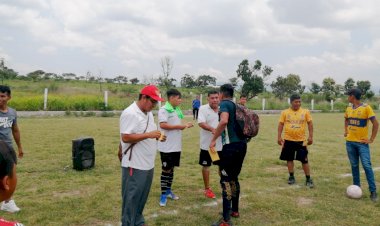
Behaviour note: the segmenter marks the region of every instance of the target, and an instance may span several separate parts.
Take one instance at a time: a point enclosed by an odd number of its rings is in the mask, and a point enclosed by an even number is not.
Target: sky
[[[226,82],[231,78],[236,76],[237,65],[244,59],[248,59],[252,65],[256,59],[273,68],[273,72],[269,80],[273,81],[277,76],[285,76],[291,73],[299,75],[303,84],[308,86],[313,82],[321,84],[324,78],[333,77],[337,83],[342,84],[350,77],[356,80],[369,80],[377,94],[380,87],[380,21],[377,16],[380,11],[380,0],[317,0],[313,1],[297,0],[187,0],[176,1],[162,0],[79,0],[0,0],[0,58],[4,59],[7,66],[22,74],[41,69],[47,72],[60,73],[74,73],[80,76],[90,71],[93,75],[112,78],[121,75],[131,78],[138,77],[141,81],[162,75],[160,60],[168,55],[173,62],[172,77],[178,80],[185,74],[197,76],[207,74],[217,78],[218,83]]]

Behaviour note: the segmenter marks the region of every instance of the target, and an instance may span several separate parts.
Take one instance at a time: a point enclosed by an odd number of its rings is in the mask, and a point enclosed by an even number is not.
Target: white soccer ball
[[[351,185],[347,187],[346,192],[346,193],[349,198],[356,199],[360,199],[362,196],[362,191],[360,187],[356,185]]]

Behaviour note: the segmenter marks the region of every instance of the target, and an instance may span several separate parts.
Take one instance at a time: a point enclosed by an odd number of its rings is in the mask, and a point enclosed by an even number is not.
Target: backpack
[[[244,106],[239,104],[235,104],[236,108],[236,114],[235,112],[236,120],[236,128],[238,133],[237,133],[239,137],[244,138],[248,141],[257,135],[259,131],[259,124],[260,124],[259,120],[259,116],[252,110],[251,110]]]

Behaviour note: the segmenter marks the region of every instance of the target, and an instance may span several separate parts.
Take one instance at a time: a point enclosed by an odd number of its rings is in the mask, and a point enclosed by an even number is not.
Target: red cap
[[[164,101],[164,99],[159,97],[160,93],[157,87],[153,85],[147,85],[149,86],[145,86],[141,91],[140,94],[146,95],[157,101]]]

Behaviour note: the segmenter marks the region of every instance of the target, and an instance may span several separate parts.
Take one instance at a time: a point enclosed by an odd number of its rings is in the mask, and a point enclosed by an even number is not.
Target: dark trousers
[[[238,179],[246,153],[247,149],[247,143],[243,142],[237,142],[224,145],[220,154],[220,159],[219,168],[221,177],[220,182],[222,190],[223,208],[223,217],[227,222],[230,218],[230,211],[239,212],[239,206],[240,184]]]
[[[142,226],[145,222],[143,215],[143,210],[148,197],[152,182],[153,177],[154,169],[148,170],[143,170],[133,169],[122,167],[122,226]]]
[[[199,109],[197,108],[193,108],[193,119],[198,119],[198,115]]]

